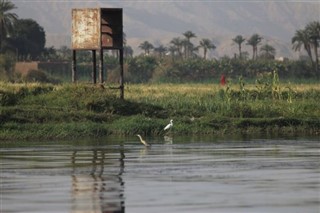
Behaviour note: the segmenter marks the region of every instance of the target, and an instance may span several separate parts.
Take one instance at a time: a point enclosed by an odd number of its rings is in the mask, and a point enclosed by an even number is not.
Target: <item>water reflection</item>
[[[68,144],[51,145],[43,144],[39,144],[32,146],[22,146],[18,144],[10,144],[11,147],[7,147],[1,146],[0,155],[0,177],[1,199],[0,212],[11,212],[13,213],[30,212],[34,213],[41,212],[102,213],[125,213],[124,183],[123,176],[125,164],[125,154],[123,145],[91,146],[71,146]]]
[[[120,157],[109,157],[115,155],[114,150],[103,149],[99,150],[93,150],[91,156],[85,151],[73,151],[71,159],[73,169],[71,194],[72,198],[72,213],[125,213],[124,190],[124,182],[122,176],[124,169],[124,159],[125,157],[123,147],[119,149]],[[81,166],[87,164],[91,165],[91,169],[90,173],[81,171]],[[108,169],[111,165],[114,168],[119,168],[119,171],[117,171]]]
[[[314,140],[268,140],[264,139],[240,140],[217,140],[194,137],[174,137],[174,144],[166,143],[163,137],[150,139],[151,147],[145,147],[138,142],[135,136],[128,139],[114,139],[94,141],[76,142],[11,143],[6,145],[0,144],[0,185],[1,205],[0,212],[21,213],[35,213],[52,212],[67,213],[144,212],[170,212],[174,213],[197,212],[207,213],[216,212],[222,213],[229,212],[319,212],[319,193],[320,167],[319,154],[320,146],[318,138]]]
[[[166,135],[165,134],[164,139],[165,144],[173,144],[173,138],[170,136]]]

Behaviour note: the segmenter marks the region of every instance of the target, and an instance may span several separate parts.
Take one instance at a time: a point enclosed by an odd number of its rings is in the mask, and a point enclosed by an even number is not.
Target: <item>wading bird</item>
[[[171,118],[170,123],[163,129],[166,130],[171,129],[173,126],[173,121]]]
[[[145,145],[147,147],[152,145],[149,144],[144,140],[143,139],[138,133],[137,135],[139,138],[141,143]]]

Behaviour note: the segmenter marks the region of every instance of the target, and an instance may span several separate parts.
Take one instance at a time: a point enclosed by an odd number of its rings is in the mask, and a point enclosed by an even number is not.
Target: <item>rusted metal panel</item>
[[[91,50],[94,49],[123,48],[123,26],[122,9],[118,8],[84,8],[80,9],[72,9],[72,49],[87,49]]]
[[[92,55],[93,61],[92,68],[92,77],[93,83],[96,83],[96,50],[99,50],[100,54],[99,61],[99,82],[104,84],[104,77],[103,68],[104,64],[103,59],[103,53],[104,49],[118,49],[120,53],[120,98],[124,100],[123,67],[123,23],[122,8],[84,8],[80,9],[72,9],[72,47],[73,51],[72,64],[72,81],[77,82],[76,55],[76,50],[92,50]]]
[[[88,50],[97,49],[101,49],[101,12],[100,8],[86,8],[84,9],[73,9],[72,12],[72,49],[90,49]]]

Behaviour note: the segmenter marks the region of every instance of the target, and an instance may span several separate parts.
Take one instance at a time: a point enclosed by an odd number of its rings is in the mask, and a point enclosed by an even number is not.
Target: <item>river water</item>
[[[320,146],[318,138],[282,138],[278,139],[242,138],[229,138],[168,137],[162,138],[145,138],[154,145],[147,149],[139,142],[137,137],[117,138],[112,137],[100,139],[73,141],[19,142],[1,142],[0,162],[1,194],[0,213],[42,212],[62,213],[143,212],[148,213],[167,212],[178,213],[182,212],[225,213],[275,212],[320,213]]]

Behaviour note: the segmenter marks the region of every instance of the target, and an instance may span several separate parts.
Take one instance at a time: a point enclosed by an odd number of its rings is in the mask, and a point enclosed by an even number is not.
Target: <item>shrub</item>
[[[33,70],[29,71],[25,77],[25,80],[28,82],[40,82],[45,83],[49,82],[49,80],[46,74],[46,73],[41,70]]]
[[[213,78],[215,73],[213,63],[212,61],[200,59],[201,58],[197,58],[195,59],[194,59],[178,61],[174,63],[170,66],[166,68],[166,78],[171,80],[171,82],[193,82],[199,81],[200,82],[207,81]],[[171,79],[176,79],[174,81]]]
[[[0,76],[2,80],[10,80],[12,78],[13,74],[13,69],[15,65],[15,58],[13,54],[0,54]]]
[[[6,92],[0,91],[0,105],[3,106],[10,106],[15,105],[18,101],[19,98],[14,93],[10,92]]]
[[[48,76],[44,71],[40,70],[32,70],[28,72],[24,79],[27,82],[32,82],[49,83],[60,83],[60,81],[56,79],[48,77]]]
[[[128,61],[128,71],[131,78],[129,79],[128,80],[134,83],[139,83],[148,82],[151,78],[153,75],[154,71],[157,66],[157,62],[158,63],[155,57],[149,56],[139,56],[141,57],[136,57]]]

